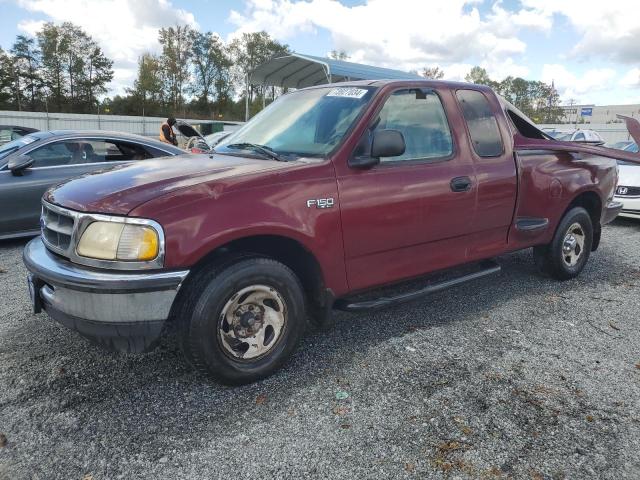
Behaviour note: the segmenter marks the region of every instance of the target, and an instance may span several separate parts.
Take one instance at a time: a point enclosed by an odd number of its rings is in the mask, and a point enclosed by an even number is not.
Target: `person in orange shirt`
[[[174,132],[172,127],[176,124],[176,118],[170,117],[161,125],[159,138],[162,142],[171,144],[177,146],[178,143]]]

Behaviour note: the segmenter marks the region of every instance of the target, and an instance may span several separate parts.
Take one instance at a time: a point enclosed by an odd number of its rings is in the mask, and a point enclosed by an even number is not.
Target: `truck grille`
[[[67,257],[71,246],[73,233],[75,224],[75,218],[73,213],[57,207],[43,203],[41,219],[41,224],[42,238],[46,246],[51,250]]]
[[[616,190],[616,196],[640,196],[640,187],[620,186],[618,186]]]

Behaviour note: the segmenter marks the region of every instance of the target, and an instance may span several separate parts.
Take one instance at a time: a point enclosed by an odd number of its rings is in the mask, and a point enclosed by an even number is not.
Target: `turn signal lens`
[[[155,259],[159,252],[159,247],[158,236],[154,228],[127,224],[124,228],[121,235],[117,251],[117,260],[128,260],[147,261]]]

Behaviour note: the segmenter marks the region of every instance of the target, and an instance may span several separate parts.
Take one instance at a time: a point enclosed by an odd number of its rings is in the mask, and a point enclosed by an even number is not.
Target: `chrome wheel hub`
[[[576,265],[582,256],[584,251],[584,245],[586,236],[582,227],[579,223],[575,223],[570,226],[565,235],[562,246],[563,262],[568,266],[572,267]]]
[[[286,322],[286,310],[285,303],[281,295],[274,288],[264,285],[253,285],[242,289],[233,295],[227,302],[222,310],[218,324],[218,338],[226,354],[235,359],[253,359],[268,353],[278,342],[282,335]]]

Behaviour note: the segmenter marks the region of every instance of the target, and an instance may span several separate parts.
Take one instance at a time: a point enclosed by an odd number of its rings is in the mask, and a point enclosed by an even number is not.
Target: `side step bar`
[[[398,305],[412,301],[449,288],[453,287],[500,272],[501,268],[495,261],[485,261],[480,264],[481,270],[453,278],[433,283],[423,288],[416,290],[389,297],[380,297],[372,300],[356,301],[352,301],[347,298],[337,299],[334,304],[333,308],[339,310],[351,312],[358,312],[379,309]]]

